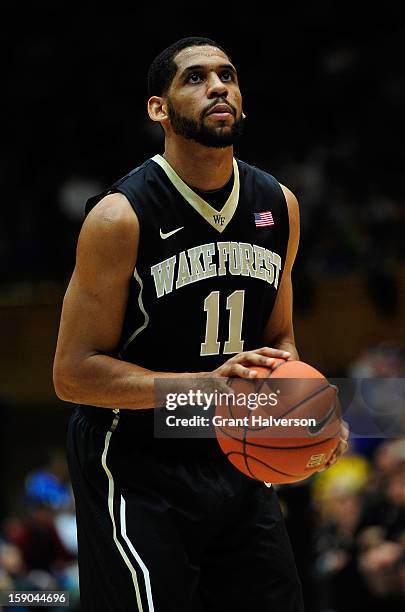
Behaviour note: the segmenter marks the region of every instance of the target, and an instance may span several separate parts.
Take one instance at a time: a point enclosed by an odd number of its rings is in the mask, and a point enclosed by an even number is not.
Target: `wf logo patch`
[[[214,222],[219,225],[222,227],[225,221],[225,217],[220,215],[213,215]]]

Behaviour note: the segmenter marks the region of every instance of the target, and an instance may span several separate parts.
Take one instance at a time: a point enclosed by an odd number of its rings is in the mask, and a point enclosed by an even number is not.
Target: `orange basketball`
[[[251,478],[272,483],[289,483],[306,479],[325,465],[339,444],[341,412],[336,389],[318,370],[301,361],[287,361],[280,359],[272,369],[261,367],[250,367],[257,372],[258,378],[254,379],[232,378],[227,381],[234,395],[217,405],[214,421],[217,439],[223,451],[234,466]]]

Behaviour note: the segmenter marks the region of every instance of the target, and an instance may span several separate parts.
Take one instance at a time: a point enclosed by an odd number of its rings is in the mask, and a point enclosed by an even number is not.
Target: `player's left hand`
[[[339,436],[340,440],[338,445],[334,452],[328,461],[319,471],[322,471],[330,467],[335,464],[342,455],[348,450],[349,444],[349,434],[350,432],[348,423],[342,419],[341,424],[341,428]]]

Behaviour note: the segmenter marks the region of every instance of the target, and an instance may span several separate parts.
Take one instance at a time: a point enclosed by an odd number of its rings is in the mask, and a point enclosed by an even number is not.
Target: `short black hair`
[[[216,47],[225,53],[230,60],[230,57],[226,50],[220,45],[211,39],[203,37],[186,37],[175,42],[164,50],[154,59],[149,68],[148,75],[148,92],[149,96],[165,96],[177,71],[177,66],[174,60],[177,54],[186,47],[202,46],[206,45]]]

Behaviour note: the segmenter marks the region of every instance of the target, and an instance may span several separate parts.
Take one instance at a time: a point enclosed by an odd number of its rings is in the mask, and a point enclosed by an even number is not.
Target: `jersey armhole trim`
[[[125,341],[123,345],[120,349],[118,353],[118,357],[123,360],[123,354],[127,348],[132,342],[148,325],[150,320],[149,315],[146,310],[143,303],[143,284],[142,280],[137,271],[136,266],[133,273],[133,276],[139,285],[138,306],[140,310],[144,317],[143,323],[137,328],[135,330],[129,338]]]

